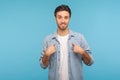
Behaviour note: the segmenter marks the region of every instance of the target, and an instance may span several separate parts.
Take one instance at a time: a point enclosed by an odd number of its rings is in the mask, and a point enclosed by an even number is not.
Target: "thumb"
[[[55,46],[55,44],[52,45]]]
[[[75,45],[76,44],[72,43],[72,49],[74,52]]]
[[[55,44],[52,45],[55,46]]]
[[[75,45],[73,42],[72,44],[73,48]]]

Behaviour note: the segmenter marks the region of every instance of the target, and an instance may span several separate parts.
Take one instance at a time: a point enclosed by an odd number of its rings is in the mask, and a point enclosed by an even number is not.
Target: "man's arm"
[[[92,57],[81,47],[75,44],[73,44],[73,52],[78,54],[82,55],[83,60],[86,65],[91,65],[93,62]]]
[[[45,54],[44,55],[42,58],[42,62],[44,66],[48,66],[49,62],[49,59],[51,57]]]
[[[90,65],[92,63],[92,59],[90,55],[85,51],[81,52],[82,57],[84,62],[86,65]]]
[[[55,50],[55,45],[52,45],[48,47],[45,52],[42,58],[41,57],[42,63],[46,68],[49,64],[49,61],[50,57],[54,52],[55,54],[56,48]]]

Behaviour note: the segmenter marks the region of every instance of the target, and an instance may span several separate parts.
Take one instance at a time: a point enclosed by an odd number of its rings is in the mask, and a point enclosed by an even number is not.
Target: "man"
[[[70,20],[71,16],[71,11],[69,7],[70,6],[64,5],[59,5],[55,10],[54,14],[56,22],[58,27],[56,32],[46,37],[43,44],[42,55],[40,59],[40,61],[41,67],[45,69],[45,68],[49,67],[49,80],[83,80],[82,62],[82,61],[87,65],[91,65],[93,63],[93,59],[92,58],[90,49],[83,35],[79,33],[71,31],[68,27],[68,24]]]

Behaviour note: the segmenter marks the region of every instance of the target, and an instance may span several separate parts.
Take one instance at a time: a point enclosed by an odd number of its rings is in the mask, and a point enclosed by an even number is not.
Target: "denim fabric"
[[[48,67],[49,69],[48,76],[49,80],[59,80],[59,75],[58,70],[59,72],[60,58],[60,44],[58,40],[57,39],[57,33],[55,32],[56,33],[51,34],[45,38],[43,43],[42,52],[40,59],[40,63],[41,67],[45,69],[46,68]],[[68,46],[68,66],[69,80],[83,80],[83,75],[82,62],[83,60],[81,55],[79,54],[77,54],[73,53],[72,49],[72,45],[73,43],[78,45],[82,47],[90,56],[92,60],[91,60],[90,64],[88,64],[89,67],[92,63],[93,65],[93,60],[90,49],[83,35],[79,33],[71,31],[70,29],[69,31]],[[50,45],[54,44],[55,44],[56,50],[56,52],[55,53],[51,55],[49,62],[49,65],[47,66],[45,66],[42,64],[42,60],[41,60],[44,54],[44,52]]]

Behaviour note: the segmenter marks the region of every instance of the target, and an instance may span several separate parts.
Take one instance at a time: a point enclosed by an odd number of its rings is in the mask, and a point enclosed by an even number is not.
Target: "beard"
[[[69,27],[68,26],[66,23],[62,23],[58,25],[58,28],[61,30],[65,30]]]

